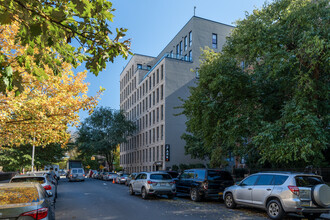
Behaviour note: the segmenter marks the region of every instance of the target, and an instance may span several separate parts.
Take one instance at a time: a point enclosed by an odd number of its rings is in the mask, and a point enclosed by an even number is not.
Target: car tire
[[[192,188],[190,191],[190,196],[191,200],[195,202],[199,202],[201,199],[201,197],[197,188]]]
[[[176,196],[173,194],[169,194],[167,195],[168,199],[172,199]]]
[[[135,193],[131,184],[129,187],[129,193],[130,195],[134,195]]]
[[[276,219],[274,220],[281,219],[284,217],[285,213],[280,202],[276,199],[272,200],[270,200],[267,204],[267,210],[266,210],[268,215],[270,219]]]
[[[227,208],[232,209],[236,208],[237,205],[235,201],[234,200],[232,193],[228,193],[225,195],[225,199],[224,202]]]
[[[144,186],[141,190],[141,193],[142,199],[147,199],[148,197],[148,196],[147,192]]]

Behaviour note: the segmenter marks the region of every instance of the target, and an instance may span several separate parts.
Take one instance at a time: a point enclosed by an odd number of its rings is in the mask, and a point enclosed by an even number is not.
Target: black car
[[[215,169],[190,169],[184,171],[178,178],[176,181],[177,192],[182,193],[189,194],[192,201],[199,201],[204,198],[208,198],[212,197],[221,198],[226,187],[234,185],[234,180],[229,172]]]

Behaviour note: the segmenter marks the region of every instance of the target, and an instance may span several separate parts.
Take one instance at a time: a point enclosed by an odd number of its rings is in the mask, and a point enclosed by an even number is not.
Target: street
[[[196,203],[191,201],[188,197],[179,195],[172,200],[163,197],[151,198],[147,200],[143,200],[140,195],[130,196],[128,192],[128,187],[124,185],[112,184],[112,182],[108,182],[92,179],[87,179],[83,182],[68,182],[65,178],[60,181],[58,189],[58,197],[56,205],[56,219],[90,219],[88,220],[97,219],[111,220],[114,219],[142,219],[146,220],[159,219],[159,220],[166,219],[176,220],[187,219],[191,220],[204,219],[210,220],[215,219],[268,219],[266,214],[263,210],[259,210],[241,207],[237,209],[231,210],[226,208],[222,201],[210,200]],[[290,216],[285,219],[301,219],[297,216]]]

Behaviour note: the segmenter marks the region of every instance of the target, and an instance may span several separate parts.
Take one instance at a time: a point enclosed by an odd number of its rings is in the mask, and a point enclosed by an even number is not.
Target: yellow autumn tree
[[[14,37],[18,30],[18,24],[12,24],[14,25],[0,26],[0,53],[5,54],[12,59],[9,59],[12,75],[17,74],[22,80],[22,88],[14,88],[10,91],[7,90],[5,94],[0,94],[0,146],[11,146],[25,144],[46,145],[50,143],[66,143],[70,136],[67,132],[68,126],[76,126],[79,122],[79,118],[78,114],[80,109],[92,111],[96,106],[101,90],[95,96],[87,97],[88,84],[84,82],[86,75],[86,71],[75,74],[71,71],[71,65],[63,62],[62,66],[65,71],[55,76],[52,71],[48,66],[40,66],[36,63],[30,62],[29,68],[34,68],[43,72],[42,78],[28,74],[19,64],[19,58],[26,48],[21,46],[15,42]],[[15,92],[22,91],[19,95]]]

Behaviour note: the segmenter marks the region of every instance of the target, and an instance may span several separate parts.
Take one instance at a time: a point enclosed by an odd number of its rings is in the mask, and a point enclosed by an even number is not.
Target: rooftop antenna
[[[194,6],[194,15],[195,17],[196,6]]]

